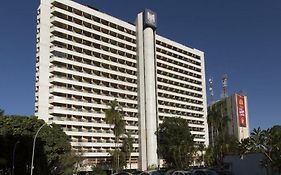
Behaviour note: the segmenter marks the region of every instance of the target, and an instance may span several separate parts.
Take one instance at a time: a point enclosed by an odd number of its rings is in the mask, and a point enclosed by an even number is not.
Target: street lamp
[[[15,167],[14,165],[15,159],[15,153],[17,144],[21,142],[19,141],[18,141],[14,144],[13,153],[12,166],[12,175],[14,175],[14,171]]]
[[[33,145],[32,156],[31,167],[31,171],[30,175],[33,175],[33,171],[34,167],[33,168],[34,155],[36,140],[36,138],[40,130],[46,125],[48,124],[46,123],[44,123],[37,131],[34,138]]]

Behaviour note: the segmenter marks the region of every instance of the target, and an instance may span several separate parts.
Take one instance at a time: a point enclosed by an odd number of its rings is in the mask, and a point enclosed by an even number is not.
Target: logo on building
[[[144,27],[152,27],[150,28],[156,29],[157,25],[157,17],[156,13],[148,9],[145,9],[144,14]]]

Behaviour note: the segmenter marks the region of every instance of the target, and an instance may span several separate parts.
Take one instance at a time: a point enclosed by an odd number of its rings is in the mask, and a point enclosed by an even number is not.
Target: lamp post
[[[12,166],[12,175],[14,175],[14,171],[15,167],[14,165],[15,159],[15,153],[17,144],[21,142],[19,141],[18,141],[14,144],[13,153]]]
[[[37,131],[34,138],[33,143],[32,157],[31,166],[31,171],[30,175],[33,175],[33,171],[34,167],[33,168],[34,156],[35,146],[36,142],[36,138],[40,130],[46,125],[48,124],[46,123],[44,123]]]

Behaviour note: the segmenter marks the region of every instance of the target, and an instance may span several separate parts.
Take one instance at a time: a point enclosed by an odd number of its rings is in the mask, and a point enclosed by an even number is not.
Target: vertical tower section
[[[136,41],[135,26],[126,22],[106,14],[97,10],[69,0],[42,0],[38,12],[38,20],[36,78],[36,111],[35,115],[42,119],[55,123],[60,126],[69,137],[72,150],[80,154],[84,158],[83,165],[90,168],[94,164],[99,164],[112,161],[109,151],[114,150],[116,146],[114,133],[112,127],[105,120],[105,112],[108,108],[108,103],[113,100],[116,99],[123,108],[124,120],[126,121],[125,132],[130,133],[133,139],[133,150],[131,154],[131,160],[132,168],[136,168],[138,153],[138,116],[136,58]],[[121,139],[117,146],[121,146]]]
[[[204,52],[191,48],[158,35],[156,35],[156,49],[157,71],[158,112],[160,124],[165,117],[180,117],[187,120],[189,124],[189,128],[196,144],[202,144],[209,145],[207,118],[207,100],[206,93],[205,70]]]
[[[49,82],[50,50],[50,5],[51,7],[50,1],[46,0],[41,0],[41,3],[37,11],[37,32],[36,41],[37,39],[36,48],[36,68],[35,101],[35,115],[44,120],[47,121],[49,120],[49,87],[50,83]]]
[[[137,30],[138,52],[138,81],[139,112],[140,150],[140,165],[139,167],[143,170],[150,166],[157,166],[158,162],[157,153],[157,138],[155,134],[157,127],[157,120],[158,116],[157,111],[157,97],[156,74],[155,41],[156,18],[156,14],[150,10],[146,9],[146,10],[138,15],[137,20]]]

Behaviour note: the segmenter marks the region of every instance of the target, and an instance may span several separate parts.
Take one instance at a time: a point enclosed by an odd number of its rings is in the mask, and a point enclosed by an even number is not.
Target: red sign
[[[246,121],[246,114],[245,105],[245,101],[244,96],[236,94],[238,95],[236,95],[237,103],[237,110],[238,114],[239,126],[241,127],[245,127],[247,126]]]

